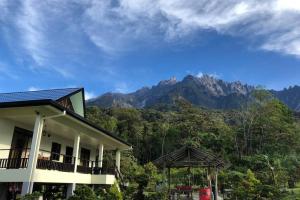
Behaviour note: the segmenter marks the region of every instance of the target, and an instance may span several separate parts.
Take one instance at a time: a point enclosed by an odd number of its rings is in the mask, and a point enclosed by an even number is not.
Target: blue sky
[[[179,80],[189,74],[198,75],[205,74],[211,74],[228,81],[234,81],[239,80],[247,84],[262,85],[268,88],[279,89],[293,85],[300,84],[300,2],[296,0],[192,0],[186,1],[176,0],[44,0],[0,0],[0,92],[7,92],[41,89],[82,86],[86,88],[87,96],[92,97],[109,91],[120,92],[131,92],[143,86],[151,86],[162,80],[175,76]]]

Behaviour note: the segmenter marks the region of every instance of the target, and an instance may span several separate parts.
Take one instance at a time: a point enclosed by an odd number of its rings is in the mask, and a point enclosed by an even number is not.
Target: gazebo
[[[152,162],[158,167],[163,170],[168,169],[168,181],[169,193],[170,191],[171,180],[170,175],[170,169],[173,168],[207,168],[207,176],[208,186],[212,192],[211,173],[213,169],[215,172],[214,183],[215,189],[214,193],[216,194],[218,193],[218,171],[226,166],[225,161],[221,158],[213,154],[206,150],[192,147],[193,146],[183,146],[177,150],[162,156]],[[217,200],[217,194],[215,200]]]

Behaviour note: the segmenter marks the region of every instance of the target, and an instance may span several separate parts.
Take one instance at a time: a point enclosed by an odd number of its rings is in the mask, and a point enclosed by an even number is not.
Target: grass
[[[282,200],[300,200],[300,183],[298,183],[295,188],[291,189],[288,190],[290,194]]]

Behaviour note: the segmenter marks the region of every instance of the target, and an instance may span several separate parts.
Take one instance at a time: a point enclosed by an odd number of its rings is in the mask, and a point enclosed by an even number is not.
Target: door
[[[58,161],[60,160],[61,146],[62,145],[54,142],[52,143],[51,152],[51,160]]]
[[[90,154],[90,150],[83,148],[81,148],[81,153],[80,157],[81,163],[82,166],[89,167]]]
[[[32,136],[32,133],[29,131],[16,127],[14,130],[13,138],[12,139],[11,148],[9,153],[8,164],[7,168],[18,168],[22,167],[23,168],[27,166],[22,166],[26,164],[26,159],[28,158],[29,154],[28,143]]]
[[[67,145],[66,150],[66,151],[64,159],[64,163],[72,164],[73,152],[73,148],[72,147],[68,147]]]

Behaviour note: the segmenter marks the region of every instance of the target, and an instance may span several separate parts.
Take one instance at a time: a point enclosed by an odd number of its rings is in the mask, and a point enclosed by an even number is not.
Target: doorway
[[[29,141],[31,140],[32,136],[32,132],[31,132],[27,130],[16,127],[15,127],[10,150],[9,155],[8,164],[7,168],[13,168],[17,169],[23,167],[21,168],[25,168],[26,162],[27,164],[26,159],[28,159],[29,153]]]
[[[73,152],[73,148],[68,146],[66,147],[66,151],[64,159],[64,163],[71,164],[72,164]]]
[[[90,155],[90,150],[83,148],[81,148],[81,153],[80,157],[81,165],[85,167],[89,167]]]

